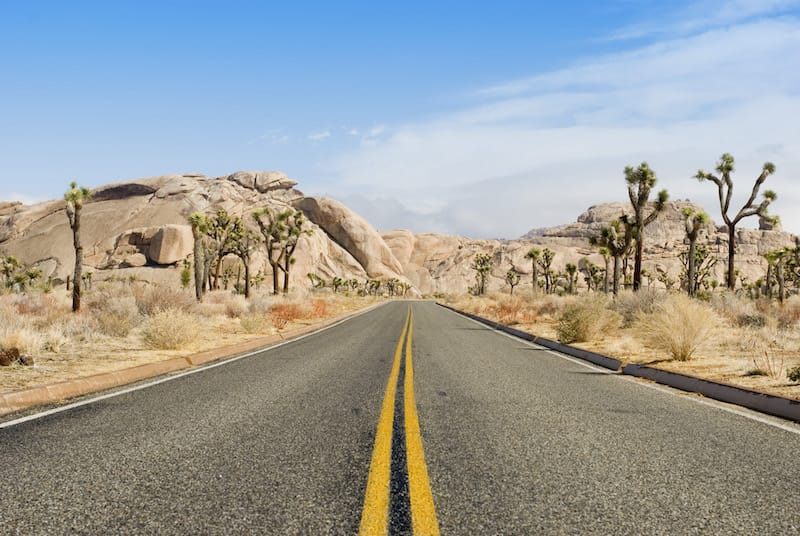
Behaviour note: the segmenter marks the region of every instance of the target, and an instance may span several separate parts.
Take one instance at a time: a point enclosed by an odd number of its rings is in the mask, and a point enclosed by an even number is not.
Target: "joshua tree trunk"
[[[195,232],[194,237],[193,266],[195,285],[195,293],[197,301],[202,301],[203,293],[203,254],[202,237],[199,232]]]
[[[613,293],[615,297],[618,293],[619,289],[620,269],[620,259],[619,255],[614,255],[613,264],[613,277],[612,281],[613,285]]]
[[[75,312],[79,311],[81,306],[81,290],[82,276],[81,272],[82,268],[83,250],[80,240],[80,219],[79,212],[77,209],[74,214],[73,238],[75,253],[75,264],[73,277],[72,302],[72,310]]]
[[[783,304],[785,297],[785,284],[783,266],[782,261],[776,265],[776,276],[778,283],[778,287],[779,301]]]
[[[283,276],[284,274],[283,281],[283,293],[287,295],[289,288],[289,280],[290,258],[287,254],[284,259]]]
[[[610,260],[608,256],[604,256],[604,264],[605,268],[604,275],[604,283],[603,281],[604,286],[603,290],[606,295],[609,291],[609,284],[611,275],[609,271],[610,265]]]
[[[691,240],[690,238],[689,250],[687,262],[688,262],[687,273],[687,291],[689,296],[694,296],[696,292],[695,284],[696,262],[695,256],[696,248],[696,240]]]
[[[767,273],[765,279],[764,293],[767,298],[772,299],[772,279],[773,263],[768,260]]]
[[[735,229],[734,225],[730,224],[728,226],[728,263],[727,282],[727,286],[730,290],[734,290],[736,285],[734,261],[735,257]]]
[[[245,284],[245,297],[246,299],[250,297],[250,280],[249,260],[244,262]]]

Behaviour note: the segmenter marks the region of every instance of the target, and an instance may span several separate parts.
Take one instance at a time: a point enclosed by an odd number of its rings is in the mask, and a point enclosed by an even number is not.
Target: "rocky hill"
[[[421,295],[437,292],[463,293],[474,279],[470,264],[476,253],[491,253],[496,261],[489,283],[489,289],[505,289],[504,276],[509,268],[530,275],[531,265],[523,256],[534,244],[557,252],[553,267],[557,270],[586,256],[602,266],[602,259],[589,244],[589,237],[596,235],[601,227],[628,209],[625,203],[596,205],[579,216],[576,223],[538,230],[515,241],[479,240],[436,234],[415,234],[402,230],[378,233],[368,222],[336,200],[306,196],[295,188],[298,184],[281,173],[272,171],[241,172],[212,179],[199,174],[168,175],[114,184],[94,189],[91,202],[84,206],[82,230],[85,270],[94,272],[96,279],[132,277],[176,284],[183,260],[191,257],[193,239],[186,218],[195,211],[210,213],[221,207],[248,220],[255,209],[267,206],[277,209],[292,207],[302,210],[310,220],[314,233],[302,237],[296,252],[297,261],[292,274],[293,286],[308,286],[307,273],[312,272],[328,280],[333,277],[389,279],[396,278],[410,282]],[[17,256],[23,263],[41,268],[45,278],[63,282],[71,272],[74,258],[63,199],[28,206],[17,203],[0,203],[0,253]],[[663,215],[646,230],[645,267],[653,272],[658,265],[676,275],[681,268],[676,254],[684,248],[684,222],[680,211],[689,201],[670,202]],[[753,230],[739,229],[737,267],[754,279],[764,274],[763,253],[785,245],[794,245],[796,236],[773,229]],[[712,223],[704,230],[701,241],[720,256],[717,279],[721,279],[728,236]],[[271,271],[261,252],[253,257],[252,272],[267,274]]]

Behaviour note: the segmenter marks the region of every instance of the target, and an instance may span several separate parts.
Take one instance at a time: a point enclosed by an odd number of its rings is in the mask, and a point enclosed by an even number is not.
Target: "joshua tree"
[[[260,241],[255,231],[247,227],[241,218],[237,217],[232,219],[232,224],[229,235],[230,251],[240,259],[244,267],[245,276],[244,291],[245,298],[250,298],[250,261],[252,253]]]
[[[627,255],[631,247],[634,232],[633,227],[630,223],[627,216],[623,215],[619,219],[615,219],[610,222],[608,227],[602,227],[600,237],[591,237],[590,244],[607,249],[613,259],[613,275],[612,280],[613,294],[616,296],[619,290],[619,283],[621,258]]]
[[[598,247],[598,252],[603,258],[604,263],[603,278],[603,292],[607,294],[609,292],[610,282],[610,266],[611,254],[609,249],[604,246]]]
[[[231,234],[234,226],[234,218],[229,215],[225,209],[218,209],[213,217],[208,217],[205,232],[209,239],[208,246],[211,251],[211,257],[215,263],[214,277],[213,282],[212,289],[219,289],[219,281],[224,257],[233,252],[234,242],[231,238]]]
[[[301,211],[292,211],[286,219],[286,226],[283,244],[283,261],[282,270],[284,274],[283,293],[286,294],[289,289],[289,284],[290,268],[295,262],[294,253],[300,238],[303,235],[311,235],[314,229],[303,229],[307,220]]]
[[[196,212],[189,217],[189,223],[190,223],[194,240],[193,255],[194,274],[195,284],[195,293],[197,301],[202,301],[205,285],[205,276],[204,267],[206,255],[206,231],[208,224],[207,218],[202,213]]]
[[[279,294],[279,270],[284,273],[283,293],[288,292],[290,268],[294,261],[293,253],[302,234],[311,234],[312,230],[304,230],[303,226],[306,221],[303,213],[290,208],[278,213],[267,207],[253,212],[253,218],[257,223],[265,242],[267,253],[267,260],[272,268],[273,276],[273,294]]]
[[[542,268],[545,281],[545,294],[550,294],[554,287],[552,279],[553,273],[551,266],[556,253],[546,247],[542,252],[542,256],[539,262]]]
[[[669,195],[666,190],[661,190],[651,212],[645,216],[645,210],[648,204],[651,191],[657,181],[655,173],[645,161],[636,168],[628,166],[624,171],[628,189],[628,194],[633,210],[633,218],[630,222],[634,230],[633,238],[636,244],[633,280],[633,290],[638,291],[641,285],[641,280],[643,249],[643,236],[644,228],[653,222],[664,208]]]
[[[80,241],[80,221],[81,211],[85,202],[89,200],[91,193],[86,187],[78,187],[77,183],[73,181],[70,185],[70,189],[65,193],[66,208],[66,212],[73,235],[73,244],[75,252],[75,263],[73,277],[72,300],[72,308],[73,312],[79,312],[81,305],[81,287],[82,277],[81,273],[83,258],[83,248]]]
[[[5,284],[8,288],[12,285],[13,277],[14,275],[21,266],[20,261],[16,258],[12,256],[7,256],[3,257],[0,257],[0,269],[1,269],[5,279]]]
[[[767,275],[765,279],[765,293],[768,298],[772,299],[772,292],[773,280],[778,283],[778,298],[781,303],[784,301],[786,293],[785,288],[785,270],[788,263],[793,260],[794,248],[788,248],[784,247],[767,253],[764,256],[768,263],[768,268]]]
[[[273,289],[273,294],[279,294],[279,272],[282,268],[282,257],[284,253],[284,242],[286,234],[287,224],[291,211],[285,211],[278,214],[269,207],[265,207],[256,211],[252,215],[264,239],[267,255],[267,260],[272,269]]]
[[[513,295],[513,291],[515,286],[519,284],[521,276],[515,270],[511,269],[511,270],[507,271],[505,275],[505,282],[509,285],[510,289],[510,295]]]
[[[478,253],[474,258],[471,267],[476,273],[476,285],[474,289],[474,295],[483,295],[486,290],[486,283],[488,275],[491,270],[493,263],[493,257],[489,254]]]
[[[567,292],[570,294],[574,294],[576,289],[578,273],[578,269],[576,265],[572,263],[567,263],[565,266],[566,277],[567,281]]]
[[[685,224],[686,235],[689,241],[689,250],[687,260],[687,281],[688,279],[687,291],[689,296],[695,296],[697,288],[695,275],[696,271],[696,244],[700,229],[709,222],[709,217],[705,212],[696,210],[690,207],[685,207],[682,212],[686,219]]]
[[[339,287],[340,289],[343,285],[344,287],[345,281],[341,278],[337,276],[331,280],[331,289],[332,287],[334,293],[338,293]]]
[[[727,285],[729,289],[734,290],[736,281],[734,261],[735,257],[735,227],[744,218],[757,215],[767,219],[771,219],[767,212],[769,204],[777,198],[775,192],[768,190],[763,193],[763,198],[760,204],[755,204],[760,189],[767,177],[775,172],[775,167],[773,163],[767,162],[763,164],[762,171],[755,181],[750,197],[733,218],[728,215],[733,191],[733,184],[730,176],[734,169],[734,158],[729,153],[723,153],[716,167],[717,175],[699,170],[694,178],[700,181],[708,180],[717,185],[722,218],[727,226],[728,236],[728,252]]]
[[[525,254],[525,259],[531,261],[532,269],[532,293],[538,293],[538,267],[542,252],[539,248],[533,247]]]

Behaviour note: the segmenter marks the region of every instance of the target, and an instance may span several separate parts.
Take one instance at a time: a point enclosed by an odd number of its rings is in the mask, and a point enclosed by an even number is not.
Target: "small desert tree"
[[[505,282],[509,285],[510,289],[510,295],[513,295],[514,288],[519,284],[521,278],[520,274],[513,269],[506,271],[505,278]]]
[[[615,296],[618,294],[619,288],[620,270],[621,258],[628,254],[632,244],[633,236],[633,226],[629,223],[627,215],[624,215],[619,218],[611,221],[608,226],[601,229],[600,236],[590,238],[590,244],[607,249],[613,259],[612,291]]]
[[[539,248],[533,247],[525,254],[525,259],[531,261],[532,273],[532,293],[538,293],[538,267],[542,252]]]
[[[5,256],[0,258],[0,270],[2,271],[4,278],[6,287],[11,287],[15,273],[20,269],[21,265],[20,261],[15,256]]]
[[[567,263],[565,266],[565,270],[567,282],[567,292],[570,294],[574,294],[577,286],[578,268],[575,264],[571,263]]]
[[[696,262],[697,258],[696,251],[696,245],[700,230],[710,221],[708,215],[702,211],[698,211],[691,207],[685,207],[682,212],[685,219],[685,228],[687,237],[689,241],[689,248],[687,260],[688,265],[687,268],[687,292],[689,296],[694,296],[697,290],[696,279]]]
[[[542,252],[542,256],[539,262],[542,269],[545,282],[545,293],[548,294],[552,292],[554,286],[553,281],[553,272],[551,267],[556,253],[546,247]]]
[[[493,257],[489,254],[478,253],[473,259],[471,267],[476,273],[476,286],[474,289],[474,295],[483,295],[486,290],[486,283],[488,276],[493,264]]]
[[[728,235],[728,264],[726,276],[727,287],[732,290],[736,287],[736,272],[734,264],[735,256],[735,228],[742,219],[757,215],[769,220],[768,209],[769,204],[776,199],[776,193],[770,190],[764,191],[761,203],[755,204],[760,189],[767,177],[775,172],[775,164],[768,162],[764,163],[762,171],[755,181],[749,198],[736,214],[732,217],[728,215],[733,192],[733,186],[731,174],[734,170],[734,158],[728,153],[723,153],[716,167],[717,175],[700,170],[696,173],[695,178],[702,182],[707,180],[712,182],[718,187],[718,194],[722,217],[727,227]]]
[[[256,222],[263,237],[267,255],[267,261],[270,265],[272,269],[273,289],[273,294],[279,294],[279,272],[282,268],[282,258],[284,251],[284,242],[286,234],[287,221],[291,213],[289,210],[278,213],[269,207],[265,207],[255,211],[252,215],[255,222]]]
[[[81,244],[80,237],[81,212],[84,204],[90,197],[90,191],[84,187],[78,187],[77,183],[73,181],[70,185],[70,189],[65,193],[66,208],[66,212],[73,235],[73,245],[75,252],[75,263],[73,275],[72,302],[72,308],[73,312],[79,312],[81,305],[81,287],[82,277],[81,273],[83,260],[83,248]]]
[[[284,275],[283,290],[284,295],[289,289],[289,284],[290,268],[296,261],[294,254],[300,238],[303,234],[309,236],[313,233],[313,229],[309,228],[304,228],[307,221],[304,215],[301,211],[292,211],[286,219],[286,224],[285,233],[283,239],[283,261],[282,270]]]
[[[241,261],[244,267],[245,280],[244,285],[244,297],[249,299],[251,282],[250,273],[250,265],[251,255],[260,241],[258,236],[255,231],[247,227],[241,218],[235,217],[233,220],[229,235],[230,249]]]
[[[636,168],[628,166],[624,171],[629,197],[633,210],[633,218],[630,222],[634,230],[633,238],[636,242],[633,279],[633,290],[638,291],[641,286],[643,249],[643,238],[644,228],[652,223],[664,209],[668,196],[667,190],[661,190],[649,214],[645,214],[649,201],[650,194],[657,181],[655,173],[645,161]]]
[[[213,283],[210,287],[214,290],[219,290],[219,281],[224,257],[234,252],[234,241],[230,239],[234,224],[234,219],[225,209],[218,209],[213,216],[207,218],[207,223],[205,232],[209,239],[208,244],[212,254],[212,258],[215,264]]]

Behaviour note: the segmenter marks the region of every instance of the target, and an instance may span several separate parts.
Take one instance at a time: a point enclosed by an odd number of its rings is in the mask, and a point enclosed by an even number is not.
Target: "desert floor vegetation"
[[[638,292],[621,292],[615,299],[596,293],[565,295],[519,293],[512,296],[505,294],[446,296],[441,300],[456,308],[477,314],[534,334],[615,357],[624,362],[640,363],[800,400],[800,377],[791,373],[800,370],[800,296],[793,296],[781,304],[773,300],[754,300],[726,291],[714,292],[705,300],[690,299],[682,294],[644,289]]]
[[[0,367],[0,393],[96,374],[204,351],[283,332],[368,306],[381,298],[323,291],[311,292],[292,291],[287,295],[275,295],[256,289],[249,300],[230,291],[221,290],[208,292],[203,302],[197,302],[192,290],[156,285],[141,281],[96,282],[91,290],[84,290],[84,303],[79,313],[72,313],[71,295],[62,289],[50,291],[33,290],[24,293],[0,292],[0,353],[8,363]],[[32,358],[33,365],[24,365],[19,357]]]

